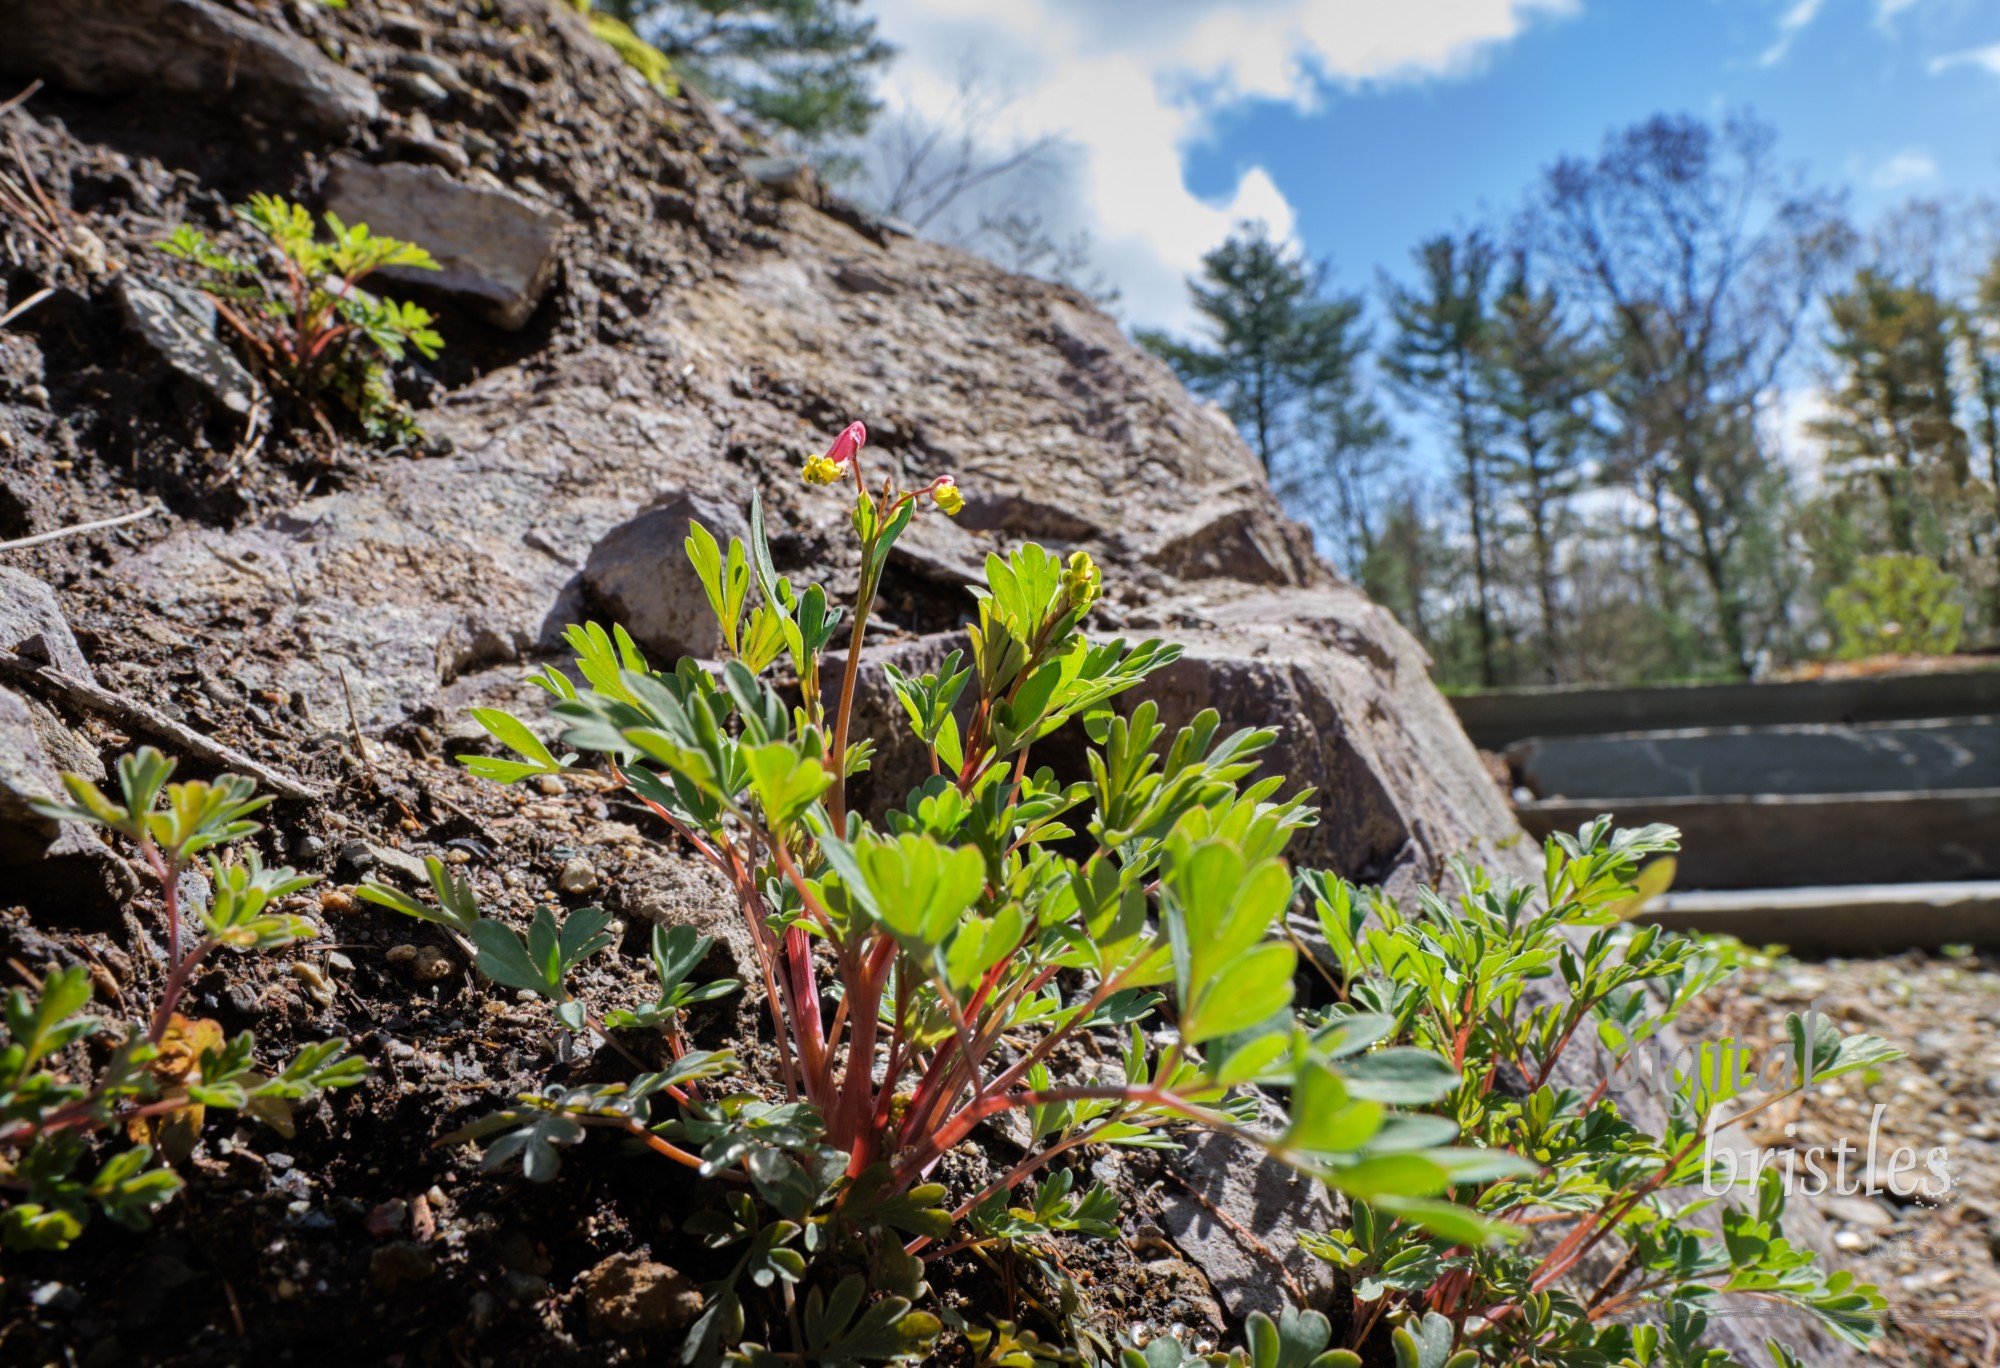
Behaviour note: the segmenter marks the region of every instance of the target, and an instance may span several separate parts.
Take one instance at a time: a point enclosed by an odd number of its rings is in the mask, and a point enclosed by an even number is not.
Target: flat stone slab
[[[235,414],[248,415],[262,392],[256,381],[216,335],[217,312],[213,302],[198,290],[129,270],[120,274],[114,290],[122,313],[132,331],[176,371],[201,387],[218,403]]]
[[[377,118],[381,110],[374,88],[360,75],[335,64],[310,43],[207,0],[70,0],[58,5],[39,0],[0,0],[0,70],[22,77],[41,77],[86,95],[113,96],[139,91],[172,93],[228,105],[283,127],[304,126],[326,134],[339,134]]]
[[[1696,889],[1759,889],[1847,884],[1912,883],[2000,878],[2000,787],[1944,793],[1653,798],[1538,801],[1520,804],[1515,811],[1524,829],[1538,839],[1609,813],[1625,828],[1658,822],[1680,827],[1684,838],[1676,885]]]
[[[1532,738],[1509,747],[1505,754],[1519,781],[1538,798],[1614,799],[1753,794],[1843,794],[2000,788],[2000,717],[1982,717],[1844,726],[1748,727],[1641,732],[1589,737]]]
[[[2000,879],[1892,885],[1871,885],[1668,893],[1651,905],[1641,919],[1672,930],[1726,933],[1752,944],[1781,944],[1800,955],[1876,956],[1916,949],[1937,950],[1947,945],[2000,946]]]
[[[2000,668],[1768,684],[1673,685],[1626,688],[1561,688],[1500,691],[1454,697],[1450,701],[1470,740],[1482,748],[1496,751],[1524,738],[1587,735],[1667,729],[1859,723],[2000,714]]]
[[[507,190],[459,182],[439,167],[404,163],[374,165],[336,156],[326,186],[326,207],[349,224],[366,224],[374,234],[410,241],[428,250],[442,269],[431,271],[399,267],[380,270],[378,279],[440,291],[464,298],[496,326],[513,332],[524,327],[552,285],[559,260],[560,217]]]

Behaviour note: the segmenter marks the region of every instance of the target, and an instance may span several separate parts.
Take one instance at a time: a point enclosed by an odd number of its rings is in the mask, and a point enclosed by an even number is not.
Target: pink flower
[[[835,465],[843,467],[850,463],[861,448],[865,445],[867,438],[866,428],[861,421],[851,422],[834,441],[823,458]]]

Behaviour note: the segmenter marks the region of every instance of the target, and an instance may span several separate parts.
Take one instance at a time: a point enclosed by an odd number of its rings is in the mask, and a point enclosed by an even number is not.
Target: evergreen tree
[[[1587,325],[1568,319],[1565,305],[1552,287],[1535,288],[1529,280],[1526,254],[1517,251],[1509,278],[1497,297],[1488,326],[1488,374],[1492,388],[1496,440],[1491,451],[1496,484],[1518,509],[1528,530],[1541,632],[1540,655],[1547,682],[1558,683],[1566,678],[1561,622],[1559,544],[1570,539],[1569,506],[1582,482],[1584,457],[1597,432],[1591,411],[1594,397],[1605,376],[1603,355],[1588,335]]]
[[[1969,478],[1969,443],[1957,420],[1952,371],[1952,349],[1959,330],[1955,308],[1925,284],[1899,284],[1876,269],[1862,269],[1847,289],[1829,296],[1827,310],[1832,332],[1826,344],[1840,379],[1830,398],[1831,413],[1811,426],[1827,443],[1827,459],[1837,475],[1871,482],[1880,490],[1892,550],[1906,555],[1918,552],[1920,526],[1936,522],[1928,512],[1938,499],[1954,498]]]
[[[1276,492],[1334,544],[1345,569],[1355,572],[1368,553],[1379,516],[1371,497],[1394,433],[1368,393],[1366,368],[1369,346],[1361,297],[1326,292],[1326,271],[1270,237],[1263,224],[1247,224],[1203,258],[1203,271],[1188,282],[1192,302],[1207,324],[1207,338],[1187,343],[1157,331],[1141,331],[1137,340],[1169,362],[1192,392],[1219,403],[1256,452]]]
[[[809,142],[863,133],[879,107],[870,90],[870,74],[894,56],[894,48],[876,36],[876,21],[859,15],[859,0],[598,0],[598,7],[630,25],[668,57],[676,75],[733,104],[769,126],[788,131]]]
[[[1491,297],[1498,252],[1484,233],[1476,230],[1459,237],[1442,235],[1422,244],[1415,255],[1421,279],[1415,288],[1388,285],[1389,309],[1396,331],[1383,361],[1392,383],[1416,404],[1431,411],[1448,432],[1458,467],[1457,482],[1467,510],[1472,550],[1475,594],[1471,612],[1476,632],[1479,681],[1488,688],[1499,684],[1489,469],[1494,417],[1489,359]]]
[[[1216,402],[1242,431],[1268,474],[1292,438],[1301,416],[1300,405],[1321,375],[1310,348],[1311,317],[1317,308],[1318,274],[1294,251],[1272,240],[1264,223],[1248,223],[1203,257],[1201,273],[1187,282],[1192,301],[1211,333],[1207,342],[1182,342],[1158,330],[1140,330],[1138,342],[1167,361],[1193,393]]]

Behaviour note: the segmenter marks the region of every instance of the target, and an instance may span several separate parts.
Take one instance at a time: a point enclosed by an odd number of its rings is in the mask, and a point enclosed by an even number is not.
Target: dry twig
[[[143,520],[164,510],[158,502],[150,502],[139,510],[109,518],[68,526],[10,541],[0,542],[0,551],[20,549],[57,540],[70,536],[117,527]],[[0,317],[0,325],[7,320]]]
[[[285,798],[308,800],[321,798],[320,791],[229,746],[193,730],[144,703],[9,651],[0,649],[0,674],[41,686],[74,706],[95,712],[126,727],[143,732],[209,762],[252,778]]]

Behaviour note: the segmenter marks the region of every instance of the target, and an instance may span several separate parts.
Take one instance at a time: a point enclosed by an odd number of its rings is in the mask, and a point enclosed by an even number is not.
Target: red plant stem
[[[846,831],[845,786],[849,726],[867,617],[871,610],[875,587],[870,567],[873,561],[875,537],[863,540],[861,579],[857,594],[848,652],[844,663],[840,698],[836,707],[835,724],[830,753],[834,774],[827,805],[836,837],[844,840]]]
[[[1536,1091],[1546,1084],[1557,1063],[1570,1044],[1576,1030],[1590,1010],[1599,999],[1593,998],[1574,1010],[1570,1024],[1551,1050],[1549,1057],[1543,1064],[1534,1085]]]
[[[156,1046],[162,1043],[170,1029],[175,1010],[193,970],[215,943],[205,940],[199,944],[171,970],[162,992],[162,998],[156,1010],[148,1037],[149,1043]]]
[[[1146,1085],[1082,1085],[1004,1094],[993,1092],[976,1104],[968,1105],[929,1138],[917,1152],[908,1154],[897,1164],[892,1187],[899,1189],[917,1175],[928,1160],[925,1149],[941,1155],[963,1140],[979,1122],[1005,1111],[1065,1102],[1093,1100],[1121,1101],[1170,1111],[1218,1131],[1255,1144],[1257,1139],[1221,1116],[1150,1083]]]
[[[951,1055],[940,1049],[906,1119],[907,1134],[923,1135],[935,1126],[934,1116],[967,1084],[958,1075],[969,1070],[975,1083],[981,1062],[998,1039],[1009,1007],[1023,992],[1037,991],[1056,971],[1052,967],[1011,989],[990,1013],[995,1025],[966,1053]],[[1089,1002],[1071,1018],[1071,1025],[1051,1032],[990,1084],[976,1084],[981,1091],[1000,1091],[1010,1087],[1065,1040],[1101,1003],[1123,987],[1122,973],[1100,987]]]
[[[1089,1129],[1025,1158],[1006,1173],[963,1202],[951,1215],[953,1226],[964,1219],[972,1210],[998,1192],[1008,1191],[1062,1154],[1092,1141],[1103,1130],[1114,1123],[1117,1118],[1108,1118]],[[918,1236],[905,1246],[906,1255],[917,1254],[932,1242],[929,1236]],[[962,1243],[940,1251],[930,1257],[941,1257],[963,1247]]]
[[[875,1161],[880,1136],[870,1124],[877,1110],[873,1086],[875,1046],[879,1031],[881,997],[898,948],[893,938],[885,934],[878,937],[865,962],[856,963],[849,990],[856,1002],[850,1012],[850,1041],[841,1093],[841,1115],[832,1137],[834,1145],[850,1149],[849,1176],[857,1176]],[[885,1080],[885,1088],[893,1091],[894,1077]]]

